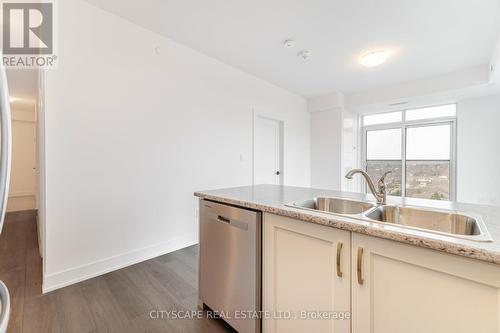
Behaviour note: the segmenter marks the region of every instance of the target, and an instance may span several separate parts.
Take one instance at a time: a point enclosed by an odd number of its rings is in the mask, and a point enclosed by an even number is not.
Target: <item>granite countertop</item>
[[[489,242],[480,242],[406,228],[384,223],[364,221],[359,219],[290,207],[285,205],[321,196],[343,198],[365,201],[374,202],[374,198],[370,195],[366,194],[287,186],[271,185],[257,185],[195,192],[195,196],[219,202],[226,203],[301,220],[306,222],[319,224],[418,246],[500,265],[500,208],[496,207],[452,202],[409,198],[388,197],[388,204],[416,206],[450,210],[480,215],[493,241]]]

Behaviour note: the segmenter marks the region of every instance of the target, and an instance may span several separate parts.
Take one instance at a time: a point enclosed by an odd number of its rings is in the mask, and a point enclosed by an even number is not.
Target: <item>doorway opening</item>
[[[39,216],[40,209],[43,208],[41,183],[43,178],[40,172],[42,163],[41,152],[43,134],[41,130],[43,127],[41,122],[42,78],[42,72],[36,69],[7,69],[6,73],[11,113],[12,148],[11,172],[6,214],[6,221],[18,221],[29,219],[34,221],[37,232],[39,254],[43,257],[43,226]]]
[[[39,85],[38,70],[25,70],[7,70],[7,79],[9,90],[12,125],[12,158],[9,193],[7,208],[7,213],[34,210],[38,208],[38,174],[37,170],[38,150],[37,136]]]

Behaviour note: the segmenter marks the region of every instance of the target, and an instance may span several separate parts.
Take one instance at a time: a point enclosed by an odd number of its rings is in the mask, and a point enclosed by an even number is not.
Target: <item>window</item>
[[[400,196],[402,191],[401,185],[402,183],[402,154],[401,143],[402,133],[401,129],[395,128],[397,129],[388,129],[368,131],[366,133],[366,147],[366,171],[375,179],[380,179],[384,172],[390,170],[394,172],[386,178],[387,184],[387,194],[391,195]]]
[[[411,110],[407,110],[405,113],[407,121],[413,120],[428,119],[433,118],[452,117],[456,117],[456,104],[449,104],[451,105],[446,105],[417,109]]]
[[[364,116],[363,121],[365,126],[366,125],[372,125],[388,123],[401,122],[402,120],[402,112],[393,112],[389,113],[386,113],[371,115]]]
[[[387,191],[389,195],[441,200],[454,200],[454,174],[455,166],[454,161],[456,105],[449,105],[366,116],[363,117],[364,139],[364,159],[366,171],[376,180],[380,178],[385,171],[393,171],[386,179],[387,183]],[[400,113],[400,119],[395,122],[396,116],[386,115]]]
[[[438,125],[430,125],[426,126],[410,127],[406,129],[406,196],[431,199],[446,200],[450,200],[450,177],[451,145],[451,124],[442,124]]]

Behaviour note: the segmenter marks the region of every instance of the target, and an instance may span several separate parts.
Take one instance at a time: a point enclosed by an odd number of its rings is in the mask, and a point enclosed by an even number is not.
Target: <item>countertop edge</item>
[[[303,211],[295,208],[283,206],[275,206],[248,201],[244,201],[200,192],[194,192],[194,196],[201,198],[248,208],[295,219],[310,223],[322,225],[376,237],[395,241],[460,256],[485,262],[500,265],[500,252],[478,248],[473,246],[453,243],[452,241],[441,240],[430,237],[426,237],[418,235],[412,235],[408,233],[382,229],[365,225],[360,225],[354,222],[354,218],[347,217],[328,214]]]

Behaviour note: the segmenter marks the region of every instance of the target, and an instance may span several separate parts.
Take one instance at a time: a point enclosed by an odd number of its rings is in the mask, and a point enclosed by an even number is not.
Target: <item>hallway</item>
[[[150,312],[156,310],[197,310],[197,246],[190,247],[51,292],[45,295],[41,295],[41,259],[39,255],[35,213],[31,211],[17,213],[8,213],[0,240],[0,279],[6,283],[11,295],[11,314],[8,332],[14,333],[21,332],[171,332],[204,332],[208,333],[233,332],[231,328],[220,320],[204,319],[151,319]]]

